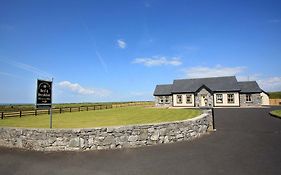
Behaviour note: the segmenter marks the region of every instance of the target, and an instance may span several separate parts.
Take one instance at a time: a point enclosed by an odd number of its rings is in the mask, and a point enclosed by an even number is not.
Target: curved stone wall
[[[209,111],[195,118],[182,121],[150,124],[109,127],[82,129],[42,129],[20,128],[0,128],[0,146],[21,148],[35,150],[46,151],[69,150],[89,150],[110,149],[146,146],[165,143],[169,143],[186,140],[190,140],[200,136],[208,131],[208,129],[212,129],[212,119],[211,112]]]

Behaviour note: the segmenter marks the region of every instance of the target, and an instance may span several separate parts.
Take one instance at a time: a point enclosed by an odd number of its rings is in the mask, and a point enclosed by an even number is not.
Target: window
[[[182,95],[177,95],[177,102],[178,104],[182,104]]]
[[[160,96],[159,99],[159,103],[161,104],[165,103],[164,102],[163,96]]]
[[[168,104],[170,103],[169,96],[166,96],[165,99],[165,103]]]
[[[216,103],[223,103],[223,95],[221,94],[216,94]]]
[[[190,97],[193,97],[189,94],[187,94],[186,97],[186,103],[189,104],[187,103],[192,103],[192,98]]]
[[[246,102],[252,102],[251,94],[246,94]]]
[[[227,94],[227,97],[228,103],[234,103],[234,94]]]

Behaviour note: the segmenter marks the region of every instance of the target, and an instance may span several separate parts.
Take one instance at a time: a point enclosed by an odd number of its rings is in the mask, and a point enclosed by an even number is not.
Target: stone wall
[[[251,94],[252,102],[246,102],[246,94],[240,94],[240,106],[261,106],[261,97],[260,93],[255,93],[257,94]]]
[[[171,95],[169,96],[155,96],[155,106],[158,107],[171,107],[172,105],[173,100]],[[160,98],[163,98],[163,103],[160,102]],[[169,102],[167,103],[166,104],[166,100],[168,97]]]
[[[0,128],[0,146],[21,148],[33,150],[47,151],[68,150],[91,150],[110,149],[146,146],[165,143],[169,143],[186,140],[190,140],[200,136],[208,131],[208,129],[212,129],[212,118],[210,110],[193,119],[181,121],[165,123],[137,125],[114,127],[95,128],[87,129],[38,129],[16,128]]]
[[[206,95],[207,101],[207,105],[208,107],[212,107],[213,105],[213,95],[208,91],[204,88],[202,88],[196,95],[195,99],[195,103],[196,105],[194,106],[198,107],[202,106],[201,103],[201,97],[202,95]]]

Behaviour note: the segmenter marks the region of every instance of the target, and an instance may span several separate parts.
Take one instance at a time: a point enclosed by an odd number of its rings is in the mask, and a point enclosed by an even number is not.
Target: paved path
[[[230,175],[269,174],[276,175],[281,174],[281,120],[268,115],[269,109],[239,109],[215,109],[217,131],[211,134],[195,140],[191,142],[184,142],[172,144],[133,149],[105,151],[77,152],[65,152],[49,153],[15,150],[0,148],[0,174],[6,175],[13,174],[41,175],[45,174],[74,175],[92,174],[97,175],[117,174],[124,175],[145,174],[149,175],[166,174],[204,174],[212,175],[225,174]]]

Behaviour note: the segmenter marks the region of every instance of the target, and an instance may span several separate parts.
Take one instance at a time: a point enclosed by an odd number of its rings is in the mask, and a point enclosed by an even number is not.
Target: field
[[[192,118],[197,116],[201,113],[200,110],[194,109],[165,109],[142,107],[123,107],[121,108],[115,108],[102,110],[88,111],[68,113],[56,114],[53,115],[53,128],[88,128],[92,127],[113,126],[136,124],[155,123],[182,120]],[[49,128],[49,115],[41,115],[39,116],[26,116],[21,118],[17,117],[13,117],[0,120],[0,126],[11,127],[18,127],[41,128]]]
[[[281,99],[281,91],[279,92],[269,92],[269,95],[270,99]]]
[[[135,101],[133,102],[109,102],[91,103],[69,103],[53,104],[53,108],[62,108],[77,107],[82,106],[84,107],[98,105],[117,105],[121,104],[136,103],[142,103],[149,104],[149,103],[153,104],[153,102],[146,101],[148,102],[143,101],[137,102],[139,101]],[[5,105],[0,105],[0,112],[8,112],[25,111],[30,111],[35,110],[35,105],[33,104],[7,104]]]

